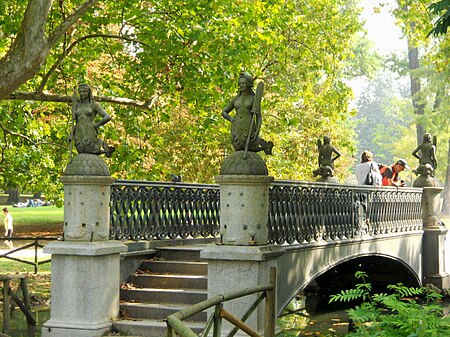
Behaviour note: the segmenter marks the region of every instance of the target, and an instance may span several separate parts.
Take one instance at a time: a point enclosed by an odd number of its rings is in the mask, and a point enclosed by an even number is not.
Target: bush
[[[338,294],[330,296],[329,303],[337,301],[346,302],[359,299],[363,301],[361,305],[347,311],[355,329],[346,336],[357,337],[439,337],[450,336],[450,318],[443,315],[443,307],[436,303],[443,297],[434,290],[426,287],[407,287],[400,284],[387,286],[393,293],[371,294],[372,286],[367,281],[367,274],[359,271],[355,273],[355,278],[363,281],[353,289],[345,290]]]

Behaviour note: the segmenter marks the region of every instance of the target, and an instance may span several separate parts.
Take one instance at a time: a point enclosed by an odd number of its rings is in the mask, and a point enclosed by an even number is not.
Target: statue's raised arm
[[[101,107],[99,103],[95,102],[92,93],[90,86],[86,84],[80,84],[78,87],[78,91],[79,97],[73,101],[72,108],[72,116],[74,124],[72,134],[74,143],[78,153],[86,153],[99,155],[104,154],[110,158],[115,149],[115,148],[107,145],[106,141],[98,138],[98,128],[111,120],[111,116]]]

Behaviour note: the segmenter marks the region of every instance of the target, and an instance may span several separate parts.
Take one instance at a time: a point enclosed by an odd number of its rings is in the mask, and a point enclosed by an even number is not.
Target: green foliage
[[[364,336],[367,337],[375,336],[384,337],[411,337],[450,336],[450,317],[443,317],[443,308],[435,302],[442,297],[433,290],[425,287],[407,287],[401,284],[389,285],[388,289],[394,292],[390,294],[370,294],[371,285],[366,281],[367,275],[363,272],[357,272],[354,277],[362,279],[363,283],[357,284],[355,289],[343,291],[339,294],[331,296],[329,302],[338,301],[344,302],[357,299],[362,300],[362,304],[352,309],[348,310],[349,317],[355,324],[356,331],[348,334],[347,336],[356,337]],[[420,299],[425,299],[427,303],[419,303]]]
[[[400,148],[401,144],[406,144],[401,140],[413,132],[410,128],[412,121],[412,107],[410,99],[405,91],[394,78],[394,73],[387,72],[380,72],[377,77],[367,83],[357,103],[358,111],[358,115],[354,118],[357,124],[358,152],[357,157],[363,150],[370,150],[374,155],[375,161],[384,164],[390,164],[400,157],[408,158],[409,155],[414,149],[417,143],[413,142],[405,143],[409,146],[404,149]]]
[[[433,29],[429,32],[428,36],[432,34],[436,36],[441,35],[446,35],[447,31],[450,24],[450,0],[441,0],[432,4],[427,8],[432,14],[439,17],[434,23]]]
[[[68,96],[79,81],[93,85],[95,95],[127,99],[137,104],[122,105],[100,102],[113,117],[113,121],[100,129],[100,137],[117,146],[112,160],[105,159],[113,176],[122,179],[168,180],[171,173],[181,174],[185,181],[212,182],[225,155],[231,151],[229,125],[221,116],[221,110],[236,92],[238,75],[243,69],[266,82],[266,90],[263,101],[263,119],[262,136],[275,142],[274,156],[266,159],[269,170],[277,179],[310,179],[317,164],[316,139],[328,134],[343,154],[335,169],[342,178],[353,164],[351,157],[355,149],[349,125],[351,90],[344,82],[348,75],[370,71],[357,69],[365,63],[364,44],[360,45],[356,55],[353,41],[362,28],[359,18],[360,8],[347,0],[275,1],[164,0],[152,1],[121,0],[101,2],[82,17],[51,51],[38,76],[23,84],[19,90]],[[32,101],[1,101],[0,106],[0,122],[4,127],[0,133],[3,152],[0,185],[16,184],[27,190],[41,191],[61,202],[61,185],[58,179],[69,160],[67,138],[70,128],[70,108],[67,104]],[[4,39],[0,39],[0,56],[6,53],[17,32],[27,1],[8,1],[0,7],[0,20]],[[81,1],[53,2],[47,26],[49,31],[60,24]]]

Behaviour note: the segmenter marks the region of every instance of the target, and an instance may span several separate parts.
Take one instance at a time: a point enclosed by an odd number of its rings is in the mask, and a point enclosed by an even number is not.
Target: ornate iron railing
[[[281,244],[286,243],[305,243],[325,240],[329,241],[346,239],[364,235],[377,235],[418,230],[422,228],[422,213],[421,204],[422,190],[414,188],[374,188],[358,186],[284,181],[275,181],[272,186],[270,193],[269,214],[269,242]]]
[[[110,239],[150,240],[155,239],[197,237],[201,235],[202,237],[215,236],[219,233],[219,187],[215,185],[206,185],[192,184],[118,180],[111,186],[111,199],[110,216],[111,220],[110,233]]]
[[[413,188],[373,188],[362,186],[285,181],[275,181],[270,188],[269,215],[268,223],[269,231],[269,243],[285,244],[339,240],[365,235],[377,235],[417,230],[422,228],[421,189]],[[219,232],[220,193],[218,185],[132,181],[117,180],[111,188],[111,239],[151,240],[155,239],[217,236]]]

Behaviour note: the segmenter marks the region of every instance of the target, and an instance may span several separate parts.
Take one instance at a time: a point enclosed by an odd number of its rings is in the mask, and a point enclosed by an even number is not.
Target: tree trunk
[[[414,114],[419,115],[424,115],[425,109],[425,104],[420,100],[419,95],[421,88],[420,78],[413,72],[419,68],[418,48],[411,45],[408,39],[408,59],[410,74],[411,92]],[[416,129],[417,145],[421,144],[425,130],[422,124],[416,124]]]
[[[450,165],[450,139],[448,139],[449,148],[448,149],[448,154],[447,159],[448,157],[445,179],[445,183],[444,187],[443,196],[442,215],[450,216]]]
[[[8,192],[8,197],[7,204],[13,205],[14,204],[19,202],[20,198],[19,187],[17,186],[9,186],[8,189],[7,194]]]
[[[53,0],[29,0],[22,20],[20,29],[17,34],[10,48],[7,52],[0,60],[0,100],[7,97],[20,87],[24,83],[36,75],[45,61],[51,49],[68,29],[73,26],[76,22],[86,11],[99,2],[99,0],[86,0],[59,26],[54,29],[49,36],[46,36],[47,21],[49,13]]]

